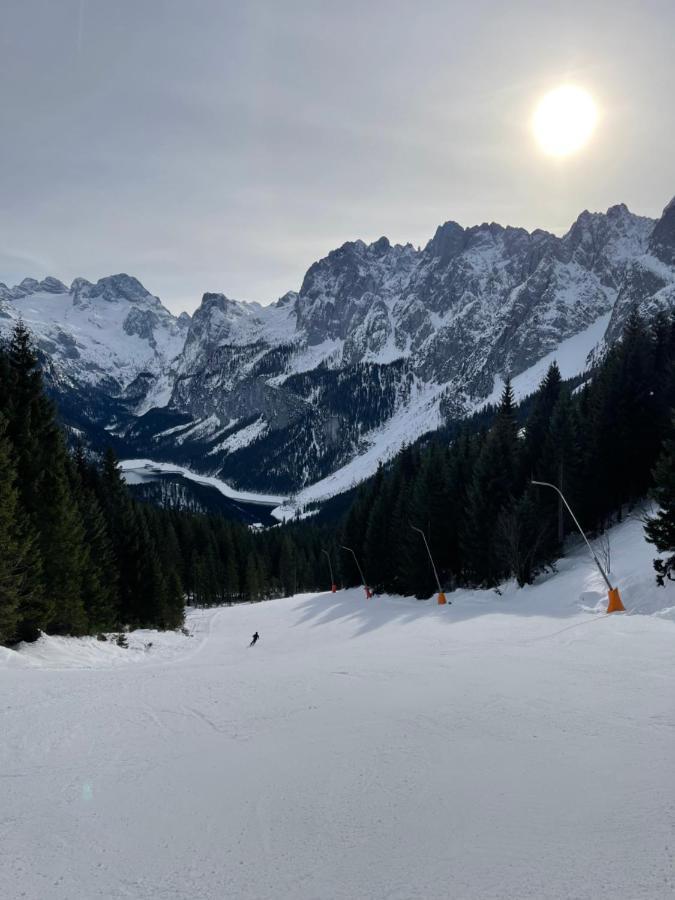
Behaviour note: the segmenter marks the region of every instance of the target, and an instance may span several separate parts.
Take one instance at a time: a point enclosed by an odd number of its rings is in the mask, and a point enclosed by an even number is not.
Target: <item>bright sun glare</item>
[[[587,143],[594,129],[597,119],[597,112],[595,104],[589,93],[583,89],[572,85],[563,85],[551,91],[544,96],[536,107],[532,121],[532,128],[538,144],[545,153],[560,157],[569,155],[577,151]]]

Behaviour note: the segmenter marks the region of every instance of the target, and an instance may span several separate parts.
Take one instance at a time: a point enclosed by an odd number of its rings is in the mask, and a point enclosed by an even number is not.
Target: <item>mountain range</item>
[[[43,359],[49,387],[59,402],[66,424],[96,445],[112,442],[119,454],[175,463],[247,490],[313,498],[330,495],[372,473],[379,462],[424,433],[472,412],[497,394],[504,379],[511,376],[519,394],[533,389],[546,364],[556,357],[565,377],[585,371],[590,358],[618,339],[632,309],[650,315],[675,305],[675,199],[657,220],[635,215],[622,203],[602,213],[583,212],[564,236],[489,223],[467,228],[451,221],[442,224],[424,248],[389,243],[385,236],[370,244],[349,241],[309,267],[298,292],[289,292],[268,306],[234,300],[221,293],[205,293],[194,315],[173,316],[137,279],[121,273],[92,283],[79,277],[68,287],[56,278],[26,279],[12,289],[0,283],[0,334],[7,335],[19,317],[28,325]]]

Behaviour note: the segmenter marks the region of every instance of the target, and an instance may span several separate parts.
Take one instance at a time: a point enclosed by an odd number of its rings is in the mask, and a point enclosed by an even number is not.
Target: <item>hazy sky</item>
[[[174,311],[194,309],[206,289],[265,303],[298,286],[309,264],[346,240],[379,238],[424,245],[440,222],[453,218],[465,226],[486,221],[564,232],[582,209],[601,210],[623,200],[636,212],[657,216],[675,191],[675,2],[671,0],[477,0],[433,2],[422,0],[269,0],[0,0],[0,280],[11,285],[25,276],[97,277],[121,271],[136,275]],[[589,147],[563,162],[541,155],[528,130],[533,105],[545,90],[570,80],[590,90],[600,107],[601,119]]]

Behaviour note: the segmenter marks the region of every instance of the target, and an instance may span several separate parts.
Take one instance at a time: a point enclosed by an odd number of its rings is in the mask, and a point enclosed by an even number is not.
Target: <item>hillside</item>
[[[366,602],[360,590],[296,596],[267,603],[188,613],[194,637],[146,632],[131,636],[129,651],[90,639],[48,638],[17,651],[0,649],[0,672],[10,700],[0,712],[0,767],[4,774],[2,895],[35,900],[74,900],[177,897],[236,897],[240,900],[312,900],[329,895],[336,900],[406,900],[410,898],[480,900],[632,900],[670,896],[674,879],[668,834],[672,825],[675,721],[670,687],[675,679],[675,586],[656,588],[640,521],[632,518],[611,531],[612,569],[629,612],[605,617],[603,586],[584,547],[573,548],[557,572],[522,590],[456,591],[450,607],[385,595]],[[262,635],[258,647],[247,649],[254,630]]]

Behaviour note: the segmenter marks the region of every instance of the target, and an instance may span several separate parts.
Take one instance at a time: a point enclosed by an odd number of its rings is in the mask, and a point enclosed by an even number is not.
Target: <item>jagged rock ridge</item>
[[[374,243],[348,242],[309,267],[298,293],[290,292],[269,306],[239,302],[219,293],[206,293],[193,316],[174,317],[136,279],[121,274],[92,283],[77,278],[69,288],[54,278],[26,279],[13,289],[0,284],[0,331],[21,315],[32,330],[49,364],[51,381],[69,409],[78,408],[77,427],[97,426],[97,439],[114,439],[122,452],[179,462],[257,490],[294,490],[332,474],[367,450],[370,460],[387,453],[448,417],[466,414],[490,394],[500,378],[519,375],[575,336],[594,335],[601,325],[601,346],[616,340],[630,311],[637,307],[649,315],[675,303],[675,202],[670,203],[658,221],[634,215],[621,203],[603,214],[583,212],[564,237],[491,223],[465,229],[453,221],[443,224],[423,249],[391,244],[384,236]]]

